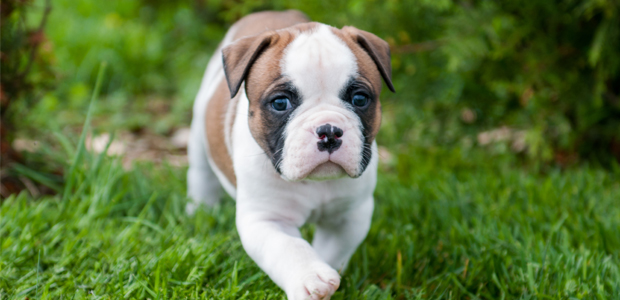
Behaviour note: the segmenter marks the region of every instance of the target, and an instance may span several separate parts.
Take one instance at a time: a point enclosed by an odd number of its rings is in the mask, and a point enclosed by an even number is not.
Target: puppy
[[[188,194],[193,200],[186,209],[191,214],[199,204],[214,205],[220,200],[221,187],[236,200],[236,225],[245,251],[291,299],[329,299],[340,285],[339,271],[344,270],[350,258],[369,230],[373,208],[373,193],[376,183],[378,158],[375,138],[381,123],[381,108],[379,100],[383,79],[392,92],[390,55],[388,43],[372,34],[349,26],[339,29],[310,21],[303,13],[296,11],[254,13],[245,17],[233,25],[209,63],[194,105],[189,146]],[[306,222],[317,223],[312,245],[302,238],[298,229]]]

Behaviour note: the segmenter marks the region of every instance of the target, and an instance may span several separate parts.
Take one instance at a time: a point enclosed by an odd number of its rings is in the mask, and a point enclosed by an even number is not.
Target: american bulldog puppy
[[[381,124],[381,106],[379,100],[383,79],[392,92],[390,53],[388,43],[373,34],[348,26],[341,29],[310,21],[303,13],[295,11],[257,13],[246,16],[232,26],[209,63],[194,105],[189,146],[188,195],[192,200],[186,210],[191,214],[199,204],[213,205],[219,201],[222,188],[236,200],[236,225],[245,251],[291,299],[329,299],[340,285],[340,275],[350,258],[369,230],[373,208],[373,193],[376,184],[378,157],[375,137]],[[312,244],[302,238],[298,228],[308,222],[317,224]]]

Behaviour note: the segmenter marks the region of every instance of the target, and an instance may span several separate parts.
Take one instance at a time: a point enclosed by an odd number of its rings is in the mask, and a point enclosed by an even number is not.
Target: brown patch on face
[[[361,30],[351,26],[345,26],[340,31],[351,38],[359,46],[367,53],[375,64],[377,69],[381,75],[389,89],[393,92],[395,92],[391,78],[391,60],[390,49],[388,43],[372,33]]]
[[[382,87],[382,77],[375,63],[367,51],[364,50],[350,34],[341,30],[335,28],[331,28],[333,33],[346,43],[356,58],[359,76],[355,79],[364,82],[370,85],[372,92],[375,96],[375,105],[363,115],[360,115],[365,126],[364,127],[368,126],[370,128],[365,128],[363,133],[366,137],[369,144],[371,144],[379,130],[381,122],[381,105],[379,99]]]
[[[232,159],[226,145],[226,135],[231,133],[226,131],[226,117],[229,109],[234,109],[239,98],[238,96],[230,100],[230,93],[226,81],[222,80],[218,85],[212,97],[207,104],[205,119],[206,133],[209,151],[212,158],[217,167],[226,177],[233,186],[236,186],[236,177],[234,172]],[[232,123],[234,123],[234,110],[231,118],[228,128],[232,128]]]

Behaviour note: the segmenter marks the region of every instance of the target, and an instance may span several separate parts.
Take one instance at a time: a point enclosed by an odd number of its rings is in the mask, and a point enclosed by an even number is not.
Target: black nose
[[[317,143],[319,151],[328,151],[330,154],[337,150],[342,144],[342,140],[339,139],[343,134],[343,130],[337,127],[329,125],[328,123],[317,128],[316,132],[318,137],[321,140]]]

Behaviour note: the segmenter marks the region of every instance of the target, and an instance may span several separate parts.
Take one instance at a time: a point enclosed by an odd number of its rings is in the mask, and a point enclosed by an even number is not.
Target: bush
[[[336,26],[353,25],[375,33],[391,43],[396,94],[384,93],[384,125],[378,142],[394,147],[404,143],[412,143],[422,147],[445,146],[469,147],[489,143],[476,138],[482,132],[500,128],[509,133],[507,138],[497,138],[488,149],[491,153],[516,153],[527,162],[568,164],[580,157],[606,164],[613,155],[620,160],[620,29],[619,4],[613,0],[525,1],[435,1],[415,0],[393,1],[256,1],[175,1],[143,0],[103,2],[56,0],[46,32],[53,48],[53,68],[57,76],[57,88],[43,97],[24,120],[33,127],[50,127],[46,114],[53,113],[62,116],[62,124],[81,125],[87,97],[99,61],[109,61],[111,75],[103,86],[104,102],[97,111],[95,122],[108,128],[128,128],[136,130],[147,126],[166,134],[172,127],[189,124],[191,105],[208,59],[228,26],[244,15],[256,10],[297,8],[305,12],[313,19]],[[169,114],[155,119],[145,111],[154,100],[167,103]]]
[[[53,74],[49,67],[50,62],[47,39],[43,31],[51,8],[48,1],[41,10],[37,10],[34,14],[30,13],[28,1],[7,0],[2,2],[0,14],[1,44],[0,60],[1,64],[0,79],[0,196],[5,197],[24,188],[27,179],[18,179],[12,171],[12,165],[17,162],[23,162],[23,158],[19,152],[14,150],[12,146],[16,130],[22,124],[22,117],[42,94],[51,87],[52,78]],[[39,51],[41,47],[44,51]]]

